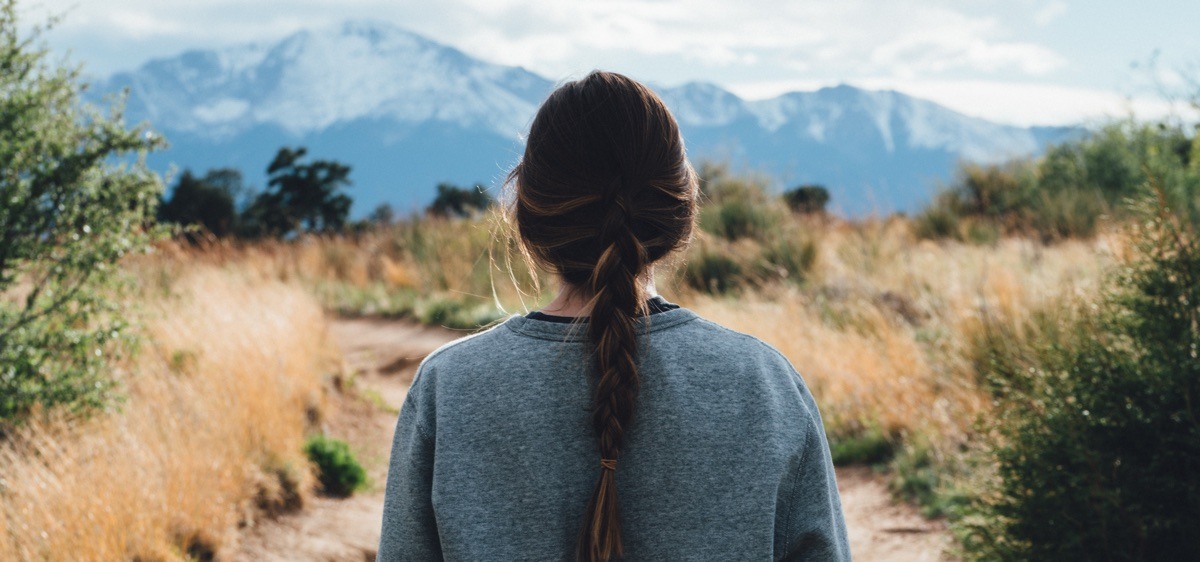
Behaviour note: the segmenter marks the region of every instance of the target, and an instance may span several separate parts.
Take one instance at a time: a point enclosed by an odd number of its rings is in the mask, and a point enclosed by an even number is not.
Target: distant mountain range
[[[193,50],[171,58],[150,61],[134,71],[115,74],[91,89],[99,94],[130,89],[125,118],[131,122],[147,121],[170,141],[170,149],[150,156],[156,169],[240,167],[251,185],[264,186],[266,165],[279,147],[305,145],[314,157],[339,160],[352,166],[354,216],[361,216],[384,201],[401,210],[418,208],[430,202],[437,182],[497,186],[523,149],[521,139],[538,107],[555,83],[519,67],[497,66],[387,23],[354,21],[323,30],[301,31],[273,45],[249,45],[219,50]],[[989,162],[1040,152],[1047,144],[1076,133],[1076,128],[1015,127],[966,116],[934,103],[891,91],[870,91],[844,85],[811,92],[793,92],[768,100],[747,101],[713,84],[693,83],[657,90],[679,119],[692,160],[710,158],[769,175],[782,187],[816,182],[830,187],[833,208],[849,215],[917,210],[949,178],[958,160]]]

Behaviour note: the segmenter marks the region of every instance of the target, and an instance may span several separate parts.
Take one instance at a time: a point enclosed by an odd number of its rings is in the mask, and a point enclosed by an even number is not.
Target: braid
[[[646,265],[646,250],[629,227],[625,203],[619,196],[611,205],[602,226],[600,239],[605,246],[591,276],[590,283],[594,298],[588,327],[589,338],[596,347],[595,376],[593,395],[592,424],[598,440],[601,463],[600,476],[586,510],[577,555],[580,560],[603,561],[623,555],[615,478],[616,463],[622,451],[625,432],[630,425],[638,383],[636,319],[646,306],[637,279]]]

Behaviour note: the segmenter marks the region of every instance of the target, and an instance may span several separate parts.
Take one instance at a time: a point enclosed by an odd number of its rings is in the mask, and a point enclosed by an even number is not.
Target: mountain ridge
[[[147,120],[173,143],[171,149],[151,156],[155,168],[241,166],[250,180],[281,145],[306,145],[314,156],[342,160],[352,166],[354,214],[360,216],[384,201],[403,209],[416,209],[431,200],[436,182],[483,183],[496,187],[523,150],[521,140],[536,110],[555,83],[523,68],[490,63],[389,23],[355,19],[325,29],[299,31],[275,43],[242,45],[216,50],[190,50],[173,57],[151,60],[134,70],[116,73],[99,84],[98,93],[130,88],[126,115],[133,121]],[[871,91],[844,84],[808,92],[791,92],[766,100],[747,100],[709,82],[691,82],[672,87],[654,87],[677,117],[693,158],[727,158],[735,167],[766,171],[781,186],[804,182],[827,184],[833,196],[832,207],[848,215],[913,210],[928,200],[937,182],[946,180],[960,159],[988,163],[1039,152],[1048,143],[1073,134],[1073,128],[1025,128],[988,122],[894,90]]]

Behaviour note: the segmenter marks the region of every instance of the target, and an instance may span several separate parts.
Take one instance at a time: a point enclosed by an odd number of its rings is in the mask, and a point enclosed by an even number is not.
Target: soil
[[[351,379],[342,385],[349,391],[337,400],[328,419],[324,420],[326,434],[348,441],[372,479],[369,488],[345,499],[316,496],[297,512],[260,522],[242,533],[232,560],[262,562],[287,561],[354,562],[373,561],[379,537],[384,484],[395,419],[420,360],[439,346],[465,334],[444,329],[422,326],[410,322],[375,319],[340,319],[332,322],[331,335],[340,347]],[[925,519],[912,506],[892,500],[882,477],[866,467],[839,467],[838,478],[852,552],[856,560],[917,562],[953,560],[942,552],[951,544],[943,521]]]

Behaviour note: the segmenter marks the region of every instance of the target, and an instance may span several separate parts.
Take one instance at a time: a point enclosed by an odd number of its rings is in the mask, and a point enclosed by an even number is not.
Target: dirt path
[[[346,500],[316,497],[301,512],[265,522],[243,533],[234,561],[373,561],[382,513],[383,486],[395,417],[420,359],[439,346],[463,334],[404,322],[367,319],[336,320],[330,328],[344,355],[348,372],[357,373],[353,386],[368,400],[348,401],[326,423],[326,433],[347,440],[369,472],[373,487]],[[945,560],[941,552],[949,539],[942,522],[925,520],[910,506],[893,503],[880,477],[864,467],[850,467],[837,470],[852,551],[856,560],[919,562]]]

